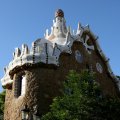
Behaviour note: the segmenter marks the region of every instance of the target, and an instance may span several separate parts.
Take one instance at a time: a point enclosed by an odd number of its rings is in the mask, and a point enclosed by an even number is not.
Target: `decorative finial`
[[[61,9],[57,9],[59,10],[56,10],[55,15],[55,17],[64,17],[64,13]]]

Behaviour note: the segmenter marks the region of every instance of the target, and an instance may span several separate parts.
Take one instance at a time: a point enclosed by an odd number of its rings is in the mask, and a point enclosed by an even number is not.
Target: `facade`
[[[91,71],[96,72],[96,77],[102,88],[104,94],[117,97],[119,96],[118,78],[114,75],[111,69],[109,64],[109,60],[104,54],[99,45],[98,41],[98,37],[94,35],[88,26],[81,26],[79,22],[78,25],[77,32],[72,32],[70,27],[67,28],[64,16],[64,12],[60,9],[55,12],[55,20],[53,20],[53,26],[51,27],[51,31],[50,35],[47,29],[44,38],[38,39],[32,43],[31,49],[30,50],[26,44],[22,45],[22,49],[16,48],[13,54],[13,59],[8,66],[4,68],[5,74],[3,78],[1,79],[2,85],[6,90],[6,92],[4,120],[21,120],[22,116],[21,110],[23,106],[27,106],[29,109],[29,116],[32,119],[34,113],[39,113],[39,116],[46,113],[49,109],[49,105],[52,103],[52,99],[56,96],[61,95],[62,83],[66,78],[66,76],[70,70],[75,70],[80,73],[82,69],[87,69]]]

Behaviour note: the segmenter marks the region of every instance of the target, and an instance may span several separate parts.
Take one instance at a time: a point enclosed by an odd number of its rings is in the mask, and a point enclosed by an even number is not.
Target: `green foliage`
[[[5,96],[5,91],[4,91],[0,93],[0,120],[3,120],[4,108]]]
[[[53,101],[52,105],[51,106],[50,113],[49,111],[46,115],[42,116],[41,120],[118,120],[120,113],[120,101],[119,99],[111,98],[103,96],[102,92],[101,92],[99,84],[96,81],[95,83],[95,79],[94,74],[87,71],[84,71],[79,74],[74,71],[70,71],[69,76],[68,74],[67,79],[64,83],[64,85],[63,96],[59,97],[56,97]]]

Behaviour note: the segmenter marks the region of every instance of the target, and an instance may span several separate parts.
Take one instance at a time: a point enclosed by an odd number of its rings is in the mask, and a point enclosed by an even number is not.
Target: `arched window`
[[[23,75],[20,75],[16,76],[14,84],[14,96],[17,97],[24,95],[26,90],[26,76],[22,74]]]
[[[98,72],[101,73],[103,72],[103,69],[101,64],[100,63],[96,63],[96,67]]]
[[[76,50],[75,53],[75,57],[77,61],[77,62],[82,63],[83,61],[83,57],[79,50]]]
[[[21,85],[21,95],[24,95],[25,94],[26,86],[26,76],[24,76],[26,75],[22,76]]]

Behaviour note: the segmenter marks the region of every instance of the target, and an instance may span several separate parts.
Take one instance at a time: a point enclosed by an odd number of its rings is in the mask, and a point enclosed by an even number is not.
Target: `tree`
[[[89,72],[90,71],[84,71],[79,74],[74,71],[70,71],[69,76],[68,74],[67,79],[64,83],[64,86],[63,95],[55,98],[51,106],[50,112],[42,116],[41,120],[118,120],[120,113],[120,100],[116,98],[108,97],[107,97],[103,95],[99,85],[95,80],[94,74]]]
[[[5,96],[5,89],[4,91],[0,93],[0,120],[3,120],[4,108]]]

